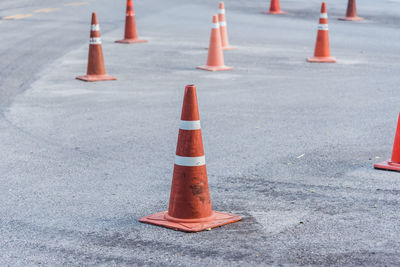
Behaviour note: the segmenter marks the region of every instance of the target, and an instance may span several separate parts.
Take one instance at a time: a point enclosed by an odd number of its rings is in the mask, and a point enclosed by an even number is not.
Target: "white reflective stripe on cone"
[[[200,121],[187,121],[181,120],[180,125],[180,129],[185,130],[197,130],[201,129]]]
[[[91,27],[91,31],[100,31],[100,27],[99,24],[92,24]]]
[[[127,11],[126,16],[135,16],[134,12],[130,11],[132,12],[128,12]]]
[[[219,21],[220,26],[225,27],[227,26],[226,22],[224,21],[220,22]]]
[[[101,44],[102,42],[101,43],[101,38],[97,37],[95,38],[90,38],[90,42],[88,43],[93,44]]]
[[[217,13],[221,14],[225,14],[225,9],[219,9],[219,12]]]
[[[213,27],[211,28],[215,28],[218,29],[219,27],[219,23],[213,23]]]
[[[318,26],[318,30],[328,30],[328,24],[319,24]]]
[[[175,164],[181,166],[202,166],[206,164],[205,161],[205,156],[197,157],[185,157],[177,156],[176,154],[175,160]]]
[[[328,18],[328,14],[326,13],[321,13],[320,16],[320,18],[327,19]]]

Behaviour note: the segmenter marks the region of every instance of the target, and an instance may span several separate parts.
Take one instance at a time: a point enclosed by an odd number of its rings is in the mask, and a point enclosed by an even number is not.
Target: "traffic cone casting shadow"
[[[100,29],[96,13],[92,13],[92,17],[90,37],[89,53],[88,58],[87,75],[81,76],[76,77],[76,79],[91,82],[111,80],[116,80],[116,78],[112,76],[106,74],[104,63],[104,59],[102,49],[102,45],[100,33]]]
[[[314,56],[307,59],[308,62],[325,63],[335,63],[336,59],[335,58],[330,56],[329,36],[328,27],[328,16],[327,11],[326,2],[323,2],[322,4],[320,17],[319,22],[318,31],[315,49]]]
[[[387,170],[398,171],[400,172],[400,115],[399,115],[397,128],[396,131],[391,159],[380,163],[374,164],[374,168],[379,169]]]
[[[350,21],[357,21],[364,20],[364,18],[360,17],[357,16],[356,5],[356,0],[349,0],[348,3],[347,9],[346,16],[342,18],[339,18],[339,20]]]
[[[218,16],[220,29],[221,41],[223,51],[224,50],[233,50],[237,48],[235,47],[230,46],[229,41],[227,29],[227,26],[225,12],[224,2],[220,2],[219,5],[219,12]]]
[[[136,27],[135,15],[133,5],[133,0],[127,0],[126,16],[125,25],[125,30],[124,39],[122,40],[114,41],[117,43],[129,44],[138,43],[144,43],[148,41],[139,39],[137,32]]]
[[[282,11],[280,8],[280,0],[271,0],[270,4],[270,8],[269,12],[263,12],[261,13],[268,14],[276,15],[283,14],[287,14],[287,12]]]
[[[214,211],[212,209],[209,191],[207,174],[202,139],[195,85],[188,85],[185,90],[181,118],[181,122],[179,132],[170,198],[168,211],[158,213],[142,218],[138,221],[142,222],[186,232],[198,232],[207,229],[221,226],[241,220],[241,217],[236,215]]]
[[[211,33],[209,48],[208,53],[207,65],[196,67],[199,69],[210,71],[215,71],[232,70],[233,68],[224,65],[224,59],[222,47],[221,42],[221,38],[219,24],[217,15],[213,15],[213,25]]]

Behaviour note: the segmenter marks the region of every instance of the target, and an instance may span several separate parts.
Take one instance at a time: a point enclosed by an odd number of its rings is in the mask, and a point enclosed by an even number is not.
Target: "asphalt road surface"
[[[127,46],[113,43],[123,35],[125,1],[96,0],[17,0],[1,0],[0,5],[0,111],[0,266],[198,266],[335,265],[400,266],[400,173],[373,170],[373,163],[390,157],[400,105],[400,0],[358,0],[358,13],[367,20],[357,23],[337,21],[345,12],[347,0],[328,0],[331,52],[338,60],[338,64],[309,64],[304,59],[313,54],[320,7],[320,0],[281,0],[281,7],[290,13],[285,16],[268,16],[260,13],[268,9],[267,1],[225,0],[231,44],[239,48],[225,53],[225,64],[235,67],[233,71],[212,73],[194,69],[206,61],[212,14],[217,12],[218,0],[136,0],[135,7],[139,35],[150,43]],[[196,83],[213,209],[242,215],[242,221],[209,231],[189,234],[140,223],[138,218],[167,209],[184,86]],[[85,74],[90,24],[90,13],[97,10],[100,21],[107,72],[119,79],[113,82],[87,83],[75,80],[75,76]]]

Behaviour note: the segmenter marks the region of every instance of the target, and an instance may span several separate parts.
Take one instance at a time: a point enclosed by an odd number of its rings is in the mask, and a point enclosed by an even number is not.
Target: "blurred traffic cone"
[[[131,44],[136,43],[144,43],[148,41],[139,39],[137,32],[136,27],[135,15],[133,5],[133,0],[127,0],[126,16],[125,25],[125,30],[124,39],[122,40],[114,41],[117,43]]]
[[[280,8],[280,0],[271,0],[270,4],[270,8],[269,12],[262,12],[265,14],[270,14],[274,15],[283,14],[287,14],[287,12],[282,11]]]
[[[374,164],[374,168],[379,169],[387,170],[398,171],[400,172],[400,115],[399,115],[397,128],[395,136],[392,154],[391,159],[380,163]]]
[[[208,57],[207,61],[207,65],[196,67],[199,69],[210,71],[215,71],[232,70],[233,68],[224,65],[224,59],[221,41],[220,29],[217,15],[213,15],[213,25],[212,29],[211,34]]]
[[[89,53],[88,58],[87,75],[75,77],[77,79],[90,82],[112,80],[116,80],[116,78],[112,76],[106,74],[102,49],[102,45],[100,33],[100,29],[96,13],[92,13],[92,17],[90,37]]]
[[[328,16],[327,11],[326,2],[323,2],[322,4],[320,17],[319,22],[318,31],[315,49],[314,56],[315,57],[310,57],[306,60],[309,62],[328,63],[335,63],[336,59],[335,58],[330,56],[329,38],[328,27]]]
[[[204,153],[202,139],[197,100],[196,89],[194,85],[188,85],[185,89],[177,147],[169,205],[168,211],[158,213],[144,217],[139,220],[141,222],[152,224],[186,232],[198,232],[203,230],[217,227],[241,220],[240,216],[214,211],[212,209],[211,201],[209,191],[207,173]]]
[[[348,3],[346,15],[346,17],[340,18],[339,19],[339,20],[352,21],[357,21],[364,20],[364,18],[360,17],[357,16],[356,4],[356,0],[349,0]]]
[[[229,41],[227,29],[227,26],[225,12],[224,2],[220,2],[219,5],[219,12],[218,16],[220,28],[221,42],[223,50],[233,50],[237,48],[230,46]]]

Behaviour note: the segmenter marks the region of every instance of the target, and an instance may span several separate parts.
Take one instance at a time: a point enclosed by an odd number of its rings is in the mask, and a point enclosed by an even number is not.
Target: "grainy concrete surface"
[[[373,170],[373,163],[390,157],[399,107],[400,36],[399,31],[400,1],[358,0],[358,12],[368,20],[357,23],[341,22],[336,18],[344,15],[347,0],[328,1],[332,55],[338,58],[338,64],[309,64],[304,60],[313,53],[320,6],[317,0],[281,0],[281,8],[291,12],[286,16],[267,16],[260,13],[267,9],[266,1],[226,0],[230,42],[239,49],[225,53],[226,64],[236,67],[232,72],[208,73],[194,68],[205,63],[212,14],[216,12],[217,2],[209,0],[135,1],[139,34],[150,43],[127,46],[112,43],[123,35],[124,1],[90,0],[84,5],[69,7],[63,6],[70,1],[4,1],[0,4],[0,16],[29,13],[34,9],[61,7],[58,12],[36,13],[31,17],[1,23],[0,57],[2,61],[0,76],[1,115],[0,120],[0,266],[258,266],[277,265],[400,266],[400,228],[399,223],[400,173]],[[139,223],[139,217],[167,209],[182,98],[185,84],[197,84],[211,195],[214,209],[243,215],[241,222],[197,234],[188,234]],[[98,12],[102,33],[107,72],[118,77],[116,82],[84,83],[73,78],[85,72],[91,10]]]

